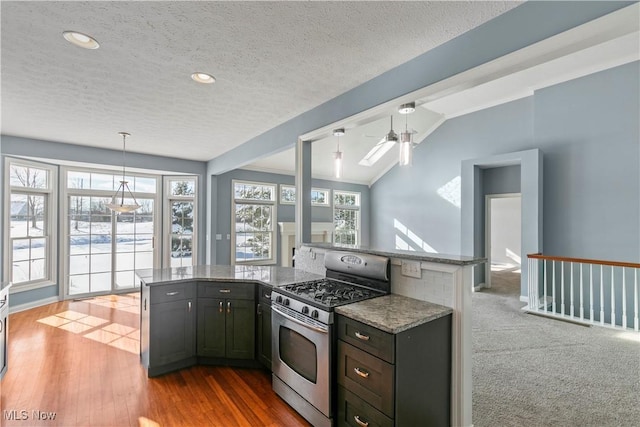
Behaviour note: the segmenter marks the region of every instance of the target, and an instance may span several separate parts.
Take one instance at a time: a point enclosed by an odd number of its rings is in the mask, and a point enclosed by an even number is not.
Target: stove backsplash
[[[300,249],[296,250],[295,259],[295,268],[319,275],[326,276],[326,271],[324,259],[325,251],[322,250],[318,251],[314,248],[306,246],[301,246]]]

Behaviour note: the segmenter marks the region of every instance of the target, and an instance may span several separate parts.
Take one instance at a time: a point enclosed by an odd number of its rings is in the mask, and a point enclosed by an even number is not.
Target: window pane
[[[116,241],[116,253],[133,253],[135,250],[135,241],[136,243],[135,235],[131,234],[127,235],[123,234],[118,234]]]
[[[84,274],[89,273],[90,270],[89,267],[90,264],[88,255],[71,255],[69,258],[69,272],[71,275]]]
[[[102,273],[98,274],[91,274],[91,292],[104,291],[111,291],[111,273]]]
[[[153,268],[153,252],[149,251],[142,252],[136,252],[135,257],[135,268],[138,269]],[[186,264],[191,265],[191,257],[188,257],[189,262]]]
[[[295,198],[296,200],[295,193],[295,187],[289,186],[281,185],[281,192],[280,199],[281,203],[295,203]]]
[[[135,248],[136,252],[141,251],[153,251],[153,234],[136,234]]]
[[[70,276],[69,281],[69,294],[73,295],[74,294],[88,293],[90,291],[89,284],[89,277],[91,277],[88,274],[84,275],[78,275]]]
[[[135,286],[135,276],[134,271],[120,271],[116,273],[116,288],[120,289],[125,288],[130,288]]]
[[[12,265],[12,281],[14,284],[29,281],[29,275],[30,261],[14,261]]]
[[[156,193],[156,179],[147,177],[135,177],[135,184],[132,190],[137,192]]]
[[[45,278],[45,268],[46,264],[45,259],[41,258],[37,259],[32,259],[31,270],[31,275],[30,280],[32,281],[37,280],[41,280]]]
[[[193,202],[181,202],[175,201],[171,203],[172,227],[172,233],[188,234],[192,234],[194,225],[193,209],[194,205]]]
[[[47,170],[24,166],[11,164],[10,169],[10,186],[43,189],[48,189],[48,172]]]
[[[90,238],[87,234],[83,236],[81,235],[79,236],[72,236],[69,238],[70,250],[70,254],[89,254],[90,250]]]
[[[28,260],[30,255],[30,243],[29,239],[13,240],[12,248],[13,250],[13,255],[12,260],[17,261]]]
[[[115,190],[119,184],[119,179],[116,180],[112,174],[107,174],[91,173],[91,181],[90,188],[96,190]]]
[[[189,196],[193,196],[195,193],[195,180],[181,180],[179,181],[171,181],[170,186],[170,195]]]
[[[90,262],[90,268],[92,273],[101,272],[107,272],[111,271],[111,254],[92,254]]]
[[[89,189],[91,181],[91,177],[90,173],[73,171],[69,171],[67,174],[67,187],[74,189]]]
[[[110,234],[100,234],[96,235],[92,235],[90,239],[91,239],[91,248],[90,250],[92,254],[99,253],[111,253],[111,245],[112,239]]]
[[[10,237],[25,237],[28,235],[29,217],[29,210],[27,196],[19,194],[11,194],[10,199]]]
[[[135,267],[135,256],[131,253],[118,253],[116,256],[116,269],[120,271],[125,270],[133,270]]]
[[[105,216],[111,216],[111,211],[106,205],[111,202],[111,198],[90,197],[90,213],[93,217],[94,215],[98,216],[100,215]]]
[[[234,183],[234,194],[236,199],[255,200],[267,201],[271,201],[275,200],[275,185],[263,185],[239,183]]]
[[[45,258],[46,250],[46,239],[43,238],[31,239],[31,252],[30,256],[32,259],[37,258]]]

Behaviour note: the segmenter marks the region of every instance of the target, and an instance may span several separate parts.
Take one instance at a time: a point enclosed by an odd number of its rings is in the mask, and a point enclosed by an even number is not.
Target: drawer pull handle
[[[267,299],[271,299],[271,294],[269,291],[269,293],[264,295],[265,298]]]
[[[355,367],[354,370],[354,372],[358,375],[363,378],[368,378],[370,374],[369,373],[369,372],[364,371],[359,368],[360,367]]]
[[[191,312],[192,304],[192,302],[190,301],[188,301],[188,312]]]
[[[219,313],[223,313],[223,303],[221,300],[219,303]]]
[[[219,292],[222,293],[229,293],[232,291],[229,289],[220,289]]]
[[[362,334],[356,330],[355,335],[358,339],[365,341],[368,341],[370,338],[370,336]]]
[[[227,313],[231,313],[231,302],[227,302]]]
[[[355,414],[354,419],[358,425],[365,427],[367,427],[369,426],[369,422],[366,422],[362,421],[358,415],[356,415]]]
[[[175,291],[173,292],[167,292],[166,295],[169,296],[174,296],[179,294],[181,292]]]

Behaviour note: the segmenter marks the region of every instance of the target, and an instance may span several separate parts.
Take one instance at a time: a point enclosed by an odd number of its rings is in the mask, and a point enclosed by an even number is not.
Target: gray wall
[[[232,222],[231,213],[232,180],[239,180],[290,185],[294,185],[294,176],[238,169],[215,177],[217,183],[216,196],[212,198],[211,210],[215,212],[213,216],[216,218],[215,229],[217,230],[213,235],[216,256],[212,259],[211,264],[227,265],[231,263],[231,248],[230,241],[225,238],[231,231]],[[368,245],[369,228],[370,220],[369,208],[370,204],[369,187],[361,185],[335,181],[312,179],[312,187],[317,188],[358,192],[361,193],[361,219],[363,245]],[[319,207],[313,206],[311,212],[312,222],[333,222],[333,207]],[[277,222],[295,222],[295,206],[277,203]],[[278,239],[277,258],[277,263],[280,264],[280,242]],[[215,233],[222,235],[223,240],[215,241]]]
[[[460,209],[440,197],[436,191],[460,173],[460,164],[464,160],[538,148],[544,153],[544,205],[543,227],[544,253],[551,255],[635,262],[640,260],[640,135],[638,123],[640,115],[640,63],[636,62],[537,91],[530,97],[447,121],[415,149],[413,167],[407,170],[396,167],[371,187],[372,245],[385,249],[393,249],[396,232],[392,225],[396,219],[404,223],[439,252],[457,254],[460,250]],[[510,174],[509,168],[483,173],[484,193],[513,191],[517,188],[486,188],[505,182],[499,174]]]
[[[0,144],[3,164],[5,156],[17,156],[41,158],[52,164],[67,161],[105,165],[117,167],[122,167],[122,150],[111,150],[46,141],[2,135]],[[126,161],[127,167],[171,171],[177,174],[198,174],[200,202],[198,208],[201,213],[198,225],[200,230],[205,230],[206,196],[207,186],[205,180],[206,162],[200,162],[127,152]],[[62,283],[60,268],[58,268],[57,284],[48,287],[11,294],[10,301],[11,306],[26,304],[45,299],[58,296],[60,291],[58,284]],[[201,238],[198,244],[199,258],[200,263],[204,262],[205,256],[205,239]],[[62,238],[60,225],[58,223],[58,243]],[[58,207],[62,206],[59,199]],[[4,175],[2,179],[4,189]],[[60,260],[55,260],[58,264]]]

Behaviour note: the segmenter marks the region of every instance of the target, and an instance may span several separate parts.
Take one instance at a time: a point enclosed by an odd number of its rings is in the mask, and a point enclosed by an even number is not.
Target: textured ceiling
[[[118,130],[132,133],[127,146],[130,151],[207,161],[288,120],[517,6],[520,2],[208,2],[1,2],[1,90],[2,134],[118,149],[121,143]],[[94,36],[102,46],[96,50],[84,50],[66,42],[61,35],[64,30],[78,31]],[[199,85],[188,77],[195,71],[212,73],[218,80],[214,85]]]

